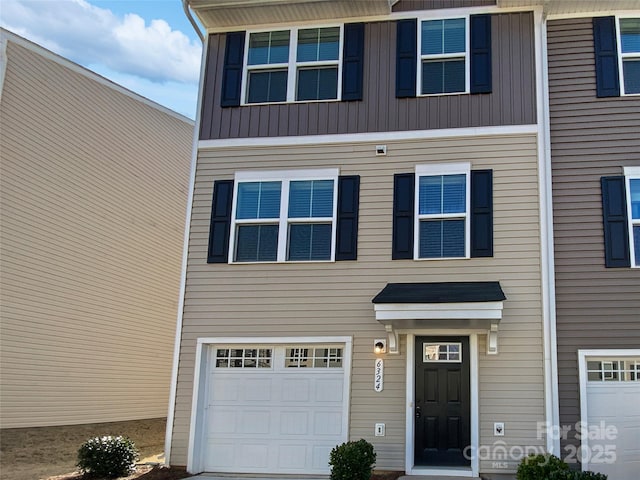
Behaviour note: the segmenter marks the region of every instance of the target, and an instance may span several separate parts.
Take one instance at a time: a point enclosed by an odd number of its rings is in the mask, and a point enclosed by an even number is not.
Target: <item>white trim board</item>
[[[343,416],[342,420],[343,442],[348,441],[349,431],[349,420],[351,390],[351,370],[353,350],[353,338],[348,336],[312,336],[308,337],[202,337],[197,339],[194,373],[191,412],[187,458],[187,471],[194,474],[201,473],[204,467],[202,452],[204,445],[203,411],[198,408],[206,399],[206,384],[208,375],[209,357],[206,353],[207,348],[216,345],[227,345],[231,344],[242,345],[269,344],[273,345],[300,344],[344,344],[343,365],[344,376],[343,381]]]
[[[197,147],[201,150],[212,150],[224,148],[235,148],[244,149],[277,146],[299,146],[337,144],[403,141],[471,137],[510,136],[533,135],[538,134],[539,130],[537,123],[517,126],[500,126],[457,128],[392,132],[381,132],[346,134],[324,135],[287,136],[279,137],[259,137],[210,140],[200,140]]]

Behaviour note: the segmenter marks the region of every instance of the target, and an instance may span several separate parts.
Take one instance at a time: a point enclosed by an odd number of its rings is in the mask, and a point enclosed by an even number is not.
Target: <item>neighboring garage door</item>
[[[640,357],[621,358],[612,357],[608,358],[587,358],[586,407],[586,420],[590,427],[585,450],[583,442],[583,455],[587,454],[589,470],[607,474],[609,480],[627,480],[638,477],[640,469],[640,398]]]
[[[283,474],[325,474],[329,472],[328,462],[330,449],[346,440],[346,403],[344,384],[344,345],[229,345],[217,346],[211,348],[209,361],[204,456],[204,469],[209,472]]]

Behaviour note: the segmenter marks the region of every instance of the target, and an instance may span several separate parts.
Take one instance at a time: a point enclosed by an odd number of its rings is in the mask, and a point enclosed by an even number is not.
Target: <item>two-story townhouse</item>
[[[207,30],[198,116],[198,146],[193,165],[190,205],[166,450],[168,461],[194,472],[261,474],[327,474],[329,450],[346,440],[364,438],[375,445],[378,469],[405,471],[409,475],[513,476],[519,459],[527,453],[554,451],[554,440],[541,425],[554,424],[551,233],[544,114],[543,10],[536,6],[506,5],[484,0],[274,2],[265,0],[245,2],[192,0],[188,3]]]
[[[640,374],[640,186],[640,1],[615,1],[566,6],[559,2],[549,6],[547,24],[548,72],[555,245],[559,411],[562,456],[568,461],[582,463],[582,468],[607,473],[610,480],[637,478],[640,447]]]

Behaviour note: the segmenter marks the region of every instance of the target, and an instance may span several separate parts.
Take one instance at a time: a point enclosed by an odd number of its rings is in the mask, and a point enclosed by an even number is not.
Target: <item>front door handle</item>
[[[417,419],[421,418],[421,409],[418,405],[415,410],[415,414]]]

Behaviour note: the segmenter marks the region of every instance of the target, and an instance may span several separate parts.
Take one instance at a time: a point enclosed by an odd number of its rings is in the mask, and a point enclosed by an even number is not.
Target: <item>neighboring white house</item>
[[[1,363],[0,378],[0,428],[78,424],[166,417],[179,286],[189,169],[194,125],[191,120],[150,101],[6,30],[0,32],[1,273],[0,278]]]

